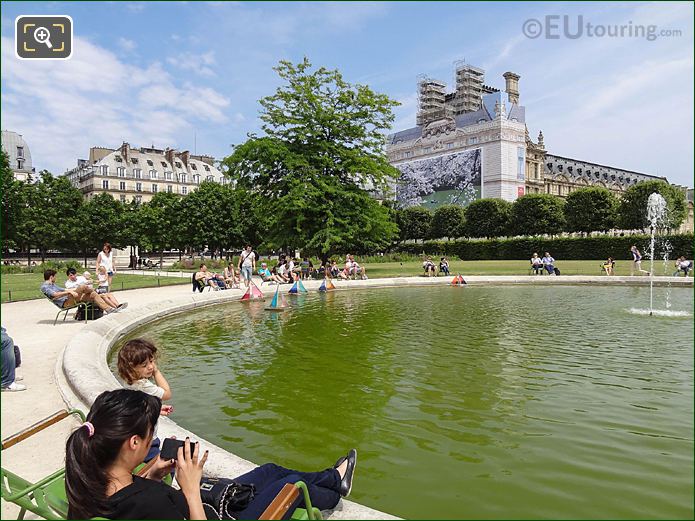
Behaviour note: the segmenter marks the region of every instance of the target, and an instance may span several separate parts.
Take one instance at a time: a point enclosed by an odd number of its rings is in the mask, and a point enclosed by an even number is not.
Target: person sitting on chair
[[[75,268],[69,268],[65,271],[68,279],[65,284],[65,288],[69,290],[77,288],[84,285],[91,289],[93,285],[83,276],[77,275]],[[121,305],[113,294],[108,292],[104,293],[97,291],[106,303],[113,307],[124,309],[127,307],[127,302]],[[102,265],[99,269],[105,269]]]
[[[207,270],[207,267],[204,263],[200,265],[200,269],[194,276],[195,280],[200,284],[204,286],[208,285],[215,289],[226,289],[226,286],[224,282],[223,277],[215,273],[212,273]]]
[[[425,260],[423,262],[423,268],[426,276],[431,277],[435,275],[435,265],[431,258],[432,257],[427,256]]]
[[[442,273],[446,276],[450,276],[449,264],[448,259],[445,257],[441,257],[439,265],[439,269],[440,273]]]
[[[234,267],[234,262],[229,262],[227,267],[224,270],[224,281],[228,288],[238,288],[240,281],[236,274]]]
[[[609,276],[613,275],[614,268],[615,264],[615,262],[612,257],[608,257],[607,261],[602,265],[602,270]]]
[[[555,260],[549,253],[550,252],[545,252],[545,256],[541,259],[543,265],[549,274],[554,274],[555,270],[554,264]]]
[[[98,396],[91,407],[86,421],[71,434],[66,443],[65,468],[65,489],[67,494],[69,519],[88,519],[98,517],[113,519],[207,519],[210,506],[204,506],[201,496],[201,480],[208,452],[201,453],[198,442],[192,452],[188,437],[178,452],[176,459],[156,461],[143,477],[133,476],[133,471],[143,460],[149,448],[161,410],[161,399],[140,391],[120,389],[104,392]],[[301,481],[306,482],[313,505],[322,510],[334,508],[342,497],[350,495],[358,451],[351,449],[346,456],[340,458],[334,467],[322,471],[309,473],[287,469],[272,463],[265,464],[235,478],[235,483],[255,485],[255,495],[243,509],[233,514],[235,519],[258,519],[285,485]],[[162,478],[175,469],[179,491],[163,483]]]
[[[356,280],[358,274],[362,280],[368,279],[366,272],[366,268],[360,265],[354,260],[354,256],[350,253],[349,258],[351,265],[350,272]]]
[[[266,262],[262,262],[257,274],[261,277],[263,283],[264,282],[271,284],[279,284],[283,282],[269,270]]]
[[[688,261],[685,256],[681,256],[675,263],[676,270],[673,274],[673,276],[678,276],[680,272],[683,272],[685,277],[689,276],[688,275],[689,271],[693,269],[693,261]]]
[[[117,307],[107,303],[104,299],[91,288],[85,285],[81,285],[74,289],[65,289],[55,284],[56,274],[55,270],[49,269],[44,272],[44,282],[40,288],[41,292],[49,298],[54,304],[60,308],[70,308],[82,302],[92,302],[107,314],[119,311],[123,309],[123,305]]]
[[[535,275],[540,275],[542,274],[543,266],[543,262],[536,252],[534,252],[530,261],[531,263],[531,267]]]

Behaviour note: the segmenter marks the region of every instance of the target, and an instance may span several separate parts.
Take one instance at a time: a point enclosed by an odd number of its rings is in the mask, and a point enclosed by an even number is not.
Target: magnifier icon
[[[49,30],[44,27],[38,27],[34,32],[34,37],[37,42],[45,44],[50,50],[53,47],[50,41],[50,34]]]

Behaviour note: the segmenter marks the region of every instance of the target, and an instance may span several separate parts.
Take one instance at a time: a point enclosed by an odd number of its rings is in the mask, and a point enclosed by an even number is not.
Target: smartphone
[[[184,440],[180,440],[171,438],[165,438],[162,445],[160,453],[160,459],[167,460],[176,459],[177,457],[179,447],[183,447],[185,442]],[[195,449],[196,443],[191,441],[190,446],[191,456]]]

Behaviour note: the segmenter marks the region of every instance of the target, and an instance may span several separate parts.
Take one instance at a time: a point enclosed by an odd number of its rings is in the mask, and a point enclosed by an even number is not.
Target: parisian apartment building
[[[142,147],[136,148],[125,142],[118,148],[91,147],[88,159],[78,159],[77,166],[65,173],[73,185],[79,189],[87,199],[102,193],[108,193],[121,202],[148,202],[157,192],[166,192],[183,195],[191,194],[202,181],[211,181],[223,184],[228,182],[217,166],[213,157],[205,155],[194,155],[187,151],[179,151],[168,148]]]

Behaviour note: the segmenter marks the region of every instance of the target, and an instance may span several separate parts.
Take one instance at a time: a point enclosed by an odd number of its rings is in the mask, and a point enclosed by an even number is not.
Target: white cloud
[[[137,46],[136,42],[132,40],[124,38],[125,37],[120,37],[117,42],[120,47],[124,50],[128,52],[130,52],[134,50]]]
[[[131,12],[138,13],[144,10],[146,6],[146,2],[127,2],[124,4],[127,10]]]
[[[217,75],[211,67],[216,64],[215,55],[214,51],[210,51],[205,53],[199,54],[188,52],[184,52],[175,57],[168,57],[166,61],[180,70],[189,70],[200,75],[209,77]]]
[[[2,102],[4,127],[21,133],[29,143],[36,168],[45,168],[57,174],[75,165],[77,157],[86,157],[91,146],[116,146],[125,141],[135,144],[166,146],[177,146],[177,137],[190,131],[191,126],[228,122],[230,117],[225,113],[231,102],[222,94],[194,80],[183,83],[176,81],[156,62],[142,68],[122,62],[112,53],[84,39],[75,38],[73,58],[65,61],[23,61],[15,58],[11,38],[2,37],[2,71],[3,83]],[[231,118],[234,123],[238,119],[235,113]]]

